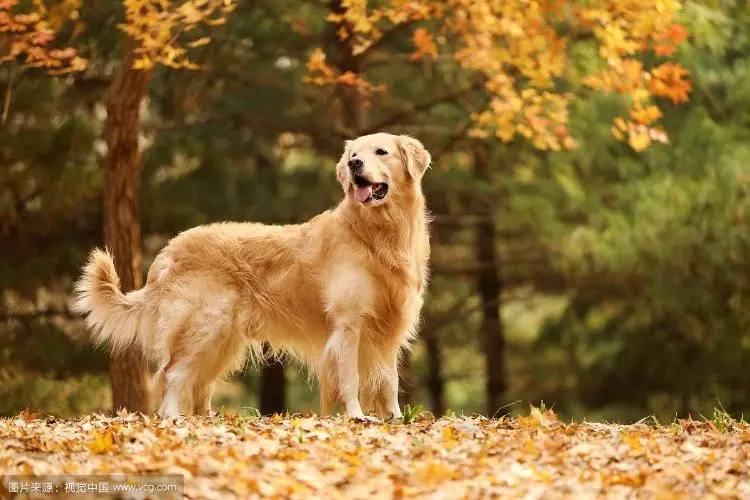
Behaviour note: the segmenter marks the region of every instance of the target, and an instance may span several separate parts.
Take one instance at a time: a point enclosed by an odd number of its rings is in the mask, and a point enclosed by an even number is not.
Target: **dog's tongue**
[[[358,202],[362,203],[366,201],[370,196],[372,192],[372,185],[366,186],[355,186],[354,197]]]

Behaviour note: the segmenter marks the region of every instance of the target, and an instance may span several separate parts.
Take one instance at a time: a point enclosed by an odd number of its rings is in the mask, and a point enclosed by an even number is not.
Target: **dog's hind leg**
[[[187,362],[183,360],[174,363],[167,367],[164,374],[165,382],[165,392],[160,409],[157,411],[162,418],[170,418],[180,416],[180,402],[183,390],[190,377],[189,366]]]
[[[204,341],[200,344],[200,348],[194,352],[191,370],[195,377],[191,379],[192,393],[191,411],[197,415],[211,415],[211,400],[216,381],[227,373],[241,368],[246,356],[246,342],[244,337],[232,327],[231,323],[227,322],[223,324],[213,323],[214,330],[203,334]]]
[[[336,388],[336,383],[335,374],[327,372],[321,371],[318,378],[320,395],[320,416],[329,416],[334,408],[339,403],[338,391]]]
[[[161,366],[151,378],[150,393],[151,400],[150,409],[154,408],[161,403],[164,397],[166,388],[165,366]]]
[[[159,348],[162,353],[161,365],[155,375],[154,380],[155,397],[160,397],[161,403],[157,412],[162,418],[169,418],[179,416],[185,387],[191,380],[191,359],[186,338],[189,333],[190,323],[190,317],[184,317],[176,321],[166,321],[160,325],[161,331],[170,332],[163,335],[159,340],[164,344]]]
[[[193,388],[193,413],[196,415],[203,415],[210,416],[211,412],[211,400],[215,385],[214,381],[209,383],[204,383],[196,384]]]

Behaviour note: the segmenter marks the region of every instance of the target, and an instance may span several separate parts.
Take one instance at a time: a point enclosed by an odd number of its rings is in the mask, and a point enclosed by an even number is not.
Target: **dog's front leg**
[[[326,344],[322,362],[322,371],[320,375],[322,413],[328,413],[334,398],[334,391],[344,406],[346,414],[353,419],[368,420],[363,413],[359,400],[359,382],[358,361],[360,334],[358,330],[347,326],[342,326],[333,331]]]
[[[402,414],[398,399],[399,386],[398,365],[398,359],[396,356],[390,364],[389,370],[387,371],[384,390],[385,412],[385,417],[389,420],[398,420],[402,418]]]

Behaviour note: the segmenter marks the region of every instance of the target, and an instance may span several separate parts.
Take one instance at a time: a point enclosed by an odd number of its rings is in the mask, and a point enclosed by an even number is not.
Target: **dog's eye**
[[[388,154],[387,151],[381,148],[379,148],[375,151],[376,155],[382,156]]]

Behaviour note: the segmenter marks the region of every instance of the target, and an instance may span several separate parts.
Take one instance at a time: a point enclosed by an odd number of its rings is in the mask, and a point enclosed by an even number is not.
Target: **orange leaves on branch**
[[[0,0],[0,36],[4,41],[0,46],[0,64],[17,60],[29,68],[41,68],[52,74],[62,74],[84,70],[88,64],[73,48],[59,49],[52,47],[58,31],[68,23],[79,18],[78,11],[82,4],[82,0],[63,0],[49,6],[40,0],[34,1],[30,11],[18,0]]]
[[[199,47],[210,43],[211,38],[206,36],[189,37],[190,33],[200,26],[217,26],[226,23],[225,16],[236,8],[236,0],[188,0],[177,2],[166,0],[124,0],[126,22],[118,26],[137,43],[136,52],[137,56],[133,63],[133,69],[150,70],[158,63],[174,68],[198,69],[197,65],[190,61],[187,55],[187,48]]]
[[[653,142],[668,143],[668,137],[665,131],[660,127],[652,127],[648,125],[658,118],[656,118],[653,110],[659,111],[659,116],[661,116],[660,111],[654,105],[647,108],[652,111],[637,108],[631,111],[631,120],[626,120],[621,117],[617,117],[611,130],[613,136],[618,140],[627,142],[635,151],[639,152],[648,148]]]
[[[319,48],[315,48],[311,54],[306,65],[308,72],[315,76],[306,77],[306,81],[318,85],[330,84],[333,78],[334,72],[328,65],[326,61],[326,54]]]
[[[338,74],[326,63],[326,54],[319,48],[315,48],[311,54],[306,64],[308,75],[303,78],[305,82],[320,86],[331,85],[342,85],[355,87],[365,94],[375,91],[381,91],[385,89],[385,86],[375,86],[352,71],[348,71]]]
[[[567,130],[569,95],[560,95],[531,88],[526,88],[517,93],[510,78],[497,78],[506,81],[505,89],[491,83],[487,85],[497,96],[492,100],[488,109],[474,115],[476,126],[470,130],[470,135],[476,137],[487,137],[487,130],[493,130],[496,137],[505,142],[509,142],[519,135],[527,139],[537,148],[543,150],[557,150],[575,147],[575,142]]]
[[[419,28],[414,31],[412,39],[417,50],[411,55],[411,60],[417,60],[429,56],[433,58],[437,57],[438,51],[432,36],[425,28]]]
[[[630,115],[634,122],[646,125],[648,125],[659,119],[662,115],[661,110],[657,107],[653,105],[650,105],[644,108],[640,107],[636,107],[630,110]]]
[[[348,44],[353,56],[360,56],[384,35],[379,26],[386,22],[396,26],[411,21],[425,20],[438,15],[434,6],[423,0],[393,0],[375,9],[369,9],[368,0],[341,0],[341,12],[331,12],[325,20],[338,26],[336,33],[340,42]],[[325,61],[325,53],[319,48],[315,48],[307,61],[308,75],[304,77],[305,82],[320,86],[329,85],[343,85],[355,87],[364,95],[385,90],[385,85],[372,84],[360,74],[349,71],[338,74]],[[414,41],[417,51],[411,57],[415,59],[428,55],[437,57],[437,48],[430,33],[423,29],[415,34]]]
[[[679,24],[673,24],[668,27],[666,31],[662,33],[653,34],[653,50],[656,56],[670,56],[676,51],[677,47],[687,39],[687,30]]]
[[[352,43],[352,54],[357,55],[362,53],[383,36],[382,24],[389,23],[395,26],[411,21],[416,21],[429,19],[439,15],[439,6],[425,0],[391,0],[383,5],[370,10],[367,0],[341,0],[342,13],[334,12],[325,17],[328,22],[339,25],[337,33],[338,37],[341,41],[348,40]]]
[[[689,92],[691,91],[691,84],[686,78],[689,72],[678,64],[668,63],[664,63],[652,70],[648,85],[650,92],[656,96],[665,97],[669,98],[674,104],[687,101]]]
[[[671,21],[680,6],[679,1],[671,0],[649,3],[632,0],[608,0],[601,8],[589,10],[577,9],[576,14],[584,24],[596,22],[600,24],[592,30],[600,45],[600,54],[608,66],[606,70],[584,79],[584,84],[594,89],[622,94],[631,105],[627,119],[619,117],[612,128],[612,134],[616,139],[626,141],[635,151],[642,151],[655,142],[668,143],[667,133],[661,128],[652,125],[662,116],[655,102],[655,98],[666,97],[676,104],[687,100],[691,87],[687,70],[674,63],[664,63],[650,70],[632,56],[650,49],[659,57],[672,55],[679,44],[687,39],[687,31],[680,25]]]
[[[565,79],[578,77],[571,74],[570,47],[580,40],[595,41],[604,69],[583,78],[584,85],[603,92],[620,94],[630,108],[622,119],[625,127],[613,126],[613,135],[640,151],[654,142],[667,142],[665,131],[653,125],[659,118],[657,98],[666,98],[675,103],[686,101],[691,90],[686,69],[669,62],[647,69],[636,56],[651,51],[658,57],[670,56],[687,37],[687,31],[673,20],[681,6],[679,0],[660,0],[653,2],[638,0],[603,0],[596,2],[572,2],[568,0],[541,0],[537,2],[480,0],[387,0],[376,5],[363,0],[342,0],[343,11],[330,14],[326,20],[338,26],[339,39],[351,45],[352,56],[361,55],[393,27],[408,21],[430,20],[430,24],[416,27],[411,36],[415,49],[410,56],[411,61],[437,56],[438,48],[434,39],[449,40],[453,56],[460,67],[483,78],[490,96],[488,108],[473,114],[475,125],[470,134],[478,138],[493,135],[507,142],[519,136],[527,138],[536,148],[554,150],[575,147],[576,143],[568,133],[568,107],[574,95],[560,90]],[[319,75],[310,79],[319,84],[334,83],[335,78]]]

